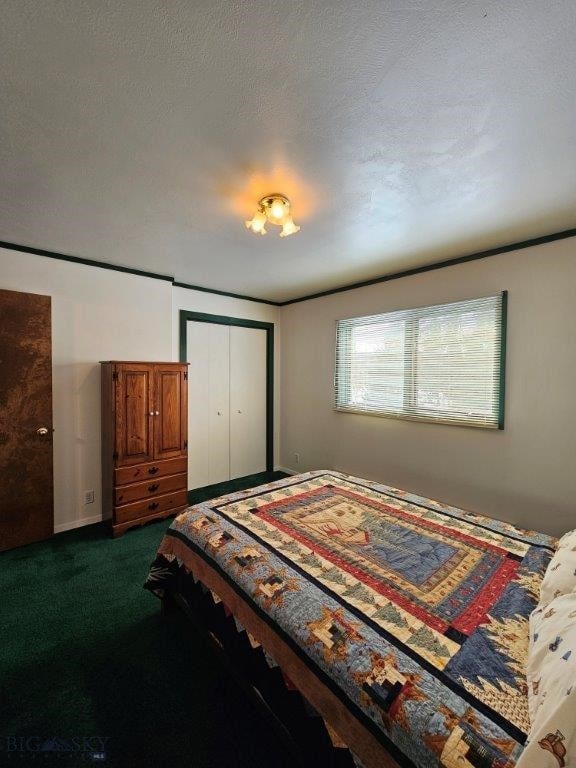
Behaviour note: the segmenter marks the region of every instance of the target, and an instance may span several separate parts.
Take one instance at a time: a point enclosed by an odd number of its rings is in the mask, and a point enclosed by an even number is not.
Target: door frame
[[[271,473],[274,469],[274,327],[274,323],[221,315],[216,315],[186,310],[180,310],[179,314],[180,324],[180,341],[179,352],[180,362],[187,362],[187,325],[189,321],[209,323],[220,325],[235,326],[258,329],[266,331],[266,471]]]

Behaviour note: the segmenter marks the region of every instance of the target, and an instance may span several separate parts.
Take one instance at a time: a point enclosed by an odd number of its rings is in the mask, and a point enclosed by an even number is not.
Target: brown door
[[[187,428],[187,390],[186,371],[180,366],[169,366],[155,365],[155,419],[154,423],[155,443],[155,459],[167,459],[181,455],[185,448],[185,444]]]
[[[116,402],[116,441],[117,467],[154,460],[153,424],[154,417],[153,406],[154,366],[140,363],[127,363],[116,366],[115,392]]]
[[[47,296],[0,290],[0,550],[5,550],[50,537],[53,533],[53,467],[51,353],[51,298]]]

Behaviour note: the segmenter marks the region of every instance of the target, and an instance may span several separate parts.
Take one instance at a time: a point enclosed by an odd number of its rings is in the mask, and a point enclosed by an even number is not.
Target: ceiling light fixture
[[[301,228],[294,223],[291,212],[291,205],[289,199],[284,195],[275,193],[266,196],[259,201],[257,210],[252,219],[245,222],[246,228],[257,234],[265,235],[267,232],[265,225],[268,223],[283,227],[279,237],[286,237],[299,231]]]

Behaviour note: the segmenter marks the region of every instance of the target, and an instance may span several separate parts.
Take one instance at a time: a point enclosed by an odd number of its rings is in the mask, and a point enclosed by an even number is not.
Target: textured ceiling
[[[176,276],[181,281],[278,300],[576,226],[576,4],[574,0],[390,1],[208,0],[3,0],[0,30],[0,239]],[[260,195],[276,191],[290,195],[301,233],[289,238],[252,236],[242,226]]]

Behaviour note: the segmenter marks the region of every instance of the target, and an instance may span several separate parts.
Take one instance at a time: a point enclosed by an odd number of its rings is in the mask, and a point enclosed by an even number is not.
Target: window
[[[335,406],[336,410],[491,428],[503,428],[506,292],[496,296],[338,321],[335,384]]]

